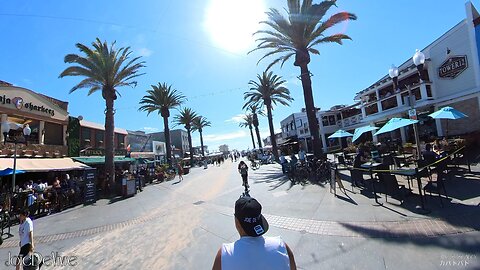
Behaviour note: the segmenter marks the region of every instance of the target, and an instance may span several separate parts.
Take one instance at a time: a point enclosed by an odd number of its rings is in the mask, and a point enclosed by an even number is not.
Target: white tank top
[[[236,242],[222,245],[221,266],[222,270],[230,270],[237,269],[241,270],[246,269],[253,270],[257,269],[266,270],[270,269],[281,270],[289,270],[290,268],[289,259],[285,244],[281,237],[262,237],[264,236],[254,237],[244,236],[237,240]]]

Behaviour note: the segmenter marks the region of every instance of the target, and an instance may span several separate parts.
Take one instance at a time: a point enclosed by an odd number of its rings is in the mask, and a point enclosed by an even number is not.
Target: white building
[[[473,134],[480,131],[480,67],[479,63],[480,39],[480,15],[469,1],[466,5],[467,17],[422,50],[426,58],[424,66],[424,80],[420,80],[419,73],[411,58],[407,60],[398,67],[399,71],[397,91],[393,86],[393,80],[388,76],[389,62],[385,62],[385,76],[380,79],[365,89],[357,93],[354,99],[356,103],[350,106],[336,106],[326,111],[319,111],[317,115],[323,148],[327,150],[337,144],[338,140],[328,140],[328,136],[341,128],[352,133],[355,128],[368,125],[380,127],[392,117],[398,117],[409,118],[408,109],[415,108],[420,121],[419,130],[420,137],[424,139],[430,136],[446,136],[447,120],[434,120],[427,115],[445,106],[452,106],[470,117],[448,122],[448,135],[458,135]],[[295,113],[281,121],[283,140],[296,138],[299,142],[305,141],[307,147],[310,134],[308,130],[308,124],[305,113]],[[406,127],[399,130],[371,138],[375,141],[397,139],[403,142],[414,141],[412,127]],[[413,102],[410,105],[410,97]]]

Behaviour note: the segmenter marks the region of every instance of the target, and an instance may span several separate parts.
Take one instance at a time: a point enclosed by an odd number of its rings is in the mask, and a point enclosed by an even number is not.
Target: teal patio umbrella
[[[437,111],[433,113],[429,114],[429,116],[435,119],[446,119],[446,137],[448,137],[448,120],[453,119],[453,120],[468,117],[467,115],[459,111],[452,107],[448,106],[444,107]]]
[[[338,130],[334,133],[328,137],[329,139],[333,138],[337,138],[350,137],[354,136],[354,135],[344,130],[340,129],[341,130]]]
[[[338,130],[327,138],[331,139],[336,138],[338,138],[339,139],[341,148],[343,149],[343,147],[342,143],[341,138],[347,137],[351,137],[354,135],[344,130],[340,129],[341,130]]]
[[[376,136],[377,136],[381,134],[393,131],[402,127],[409,126],[407,125],[415,124],[419,122],[418,120],[407,119],[403,118],[392,118],[379,130],[373,135]]]
[[[5,169],[0,171],[0,176],[14,175],[13,174],[13,169],[11,168],[7,168]],[[19,169],[15,170],[15,174],[17,175],[18,174],[22,174],[26,172],[22,170],[17,170]]]
[[[378,127],[370,126],[366,126],[362,127],[355,129],[352,140],[352,142],[354,142],[359,138],[360,138],[362,134],[368,132],[373,131],[379,129]]]

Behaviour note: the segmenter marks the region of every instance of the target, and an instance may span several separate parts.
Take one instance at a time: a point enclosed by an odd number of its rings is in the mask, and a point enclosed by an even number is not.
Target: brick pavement
[[[480,217],[472,215],[455,216],[455,226],[444,220],[435,218],[416,219],[401,221],[376,221],[354,222],[343,222],[327,221],[288,217],[276,215],[264,214],[270,225],[276,227],[289,230],[319,235],[348,237],[369,238],[420,238],[459,234],[474,231],[480,230]],[[62,233],[58,234],[35,236],[36,243],[49,243],[69,239],[94,235],[114,230],[137,225],[153,220],[159,216],[148,214],[134,219],[92,228]],[[17,247],[18,243],[16,240],[6,240],[0,248],[8,248]],[[225,214],[233,217],[233,208],[226,207],[214,206],[219,210]],[[198,206],[202,204],[193,203]]]

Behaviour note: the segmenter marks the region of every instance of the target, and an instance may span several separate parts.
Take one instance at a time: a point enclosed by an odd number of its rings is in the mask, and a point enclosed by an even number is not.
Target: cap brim
[[[267,221],[262,214],[261,216],[260,214],[260,221],[255,223],[248,223],[241,221],[240,222],[240,223],[246,234],[253,237],[257,237],[262,235],[266,233],[269,229],[269,225]]]

